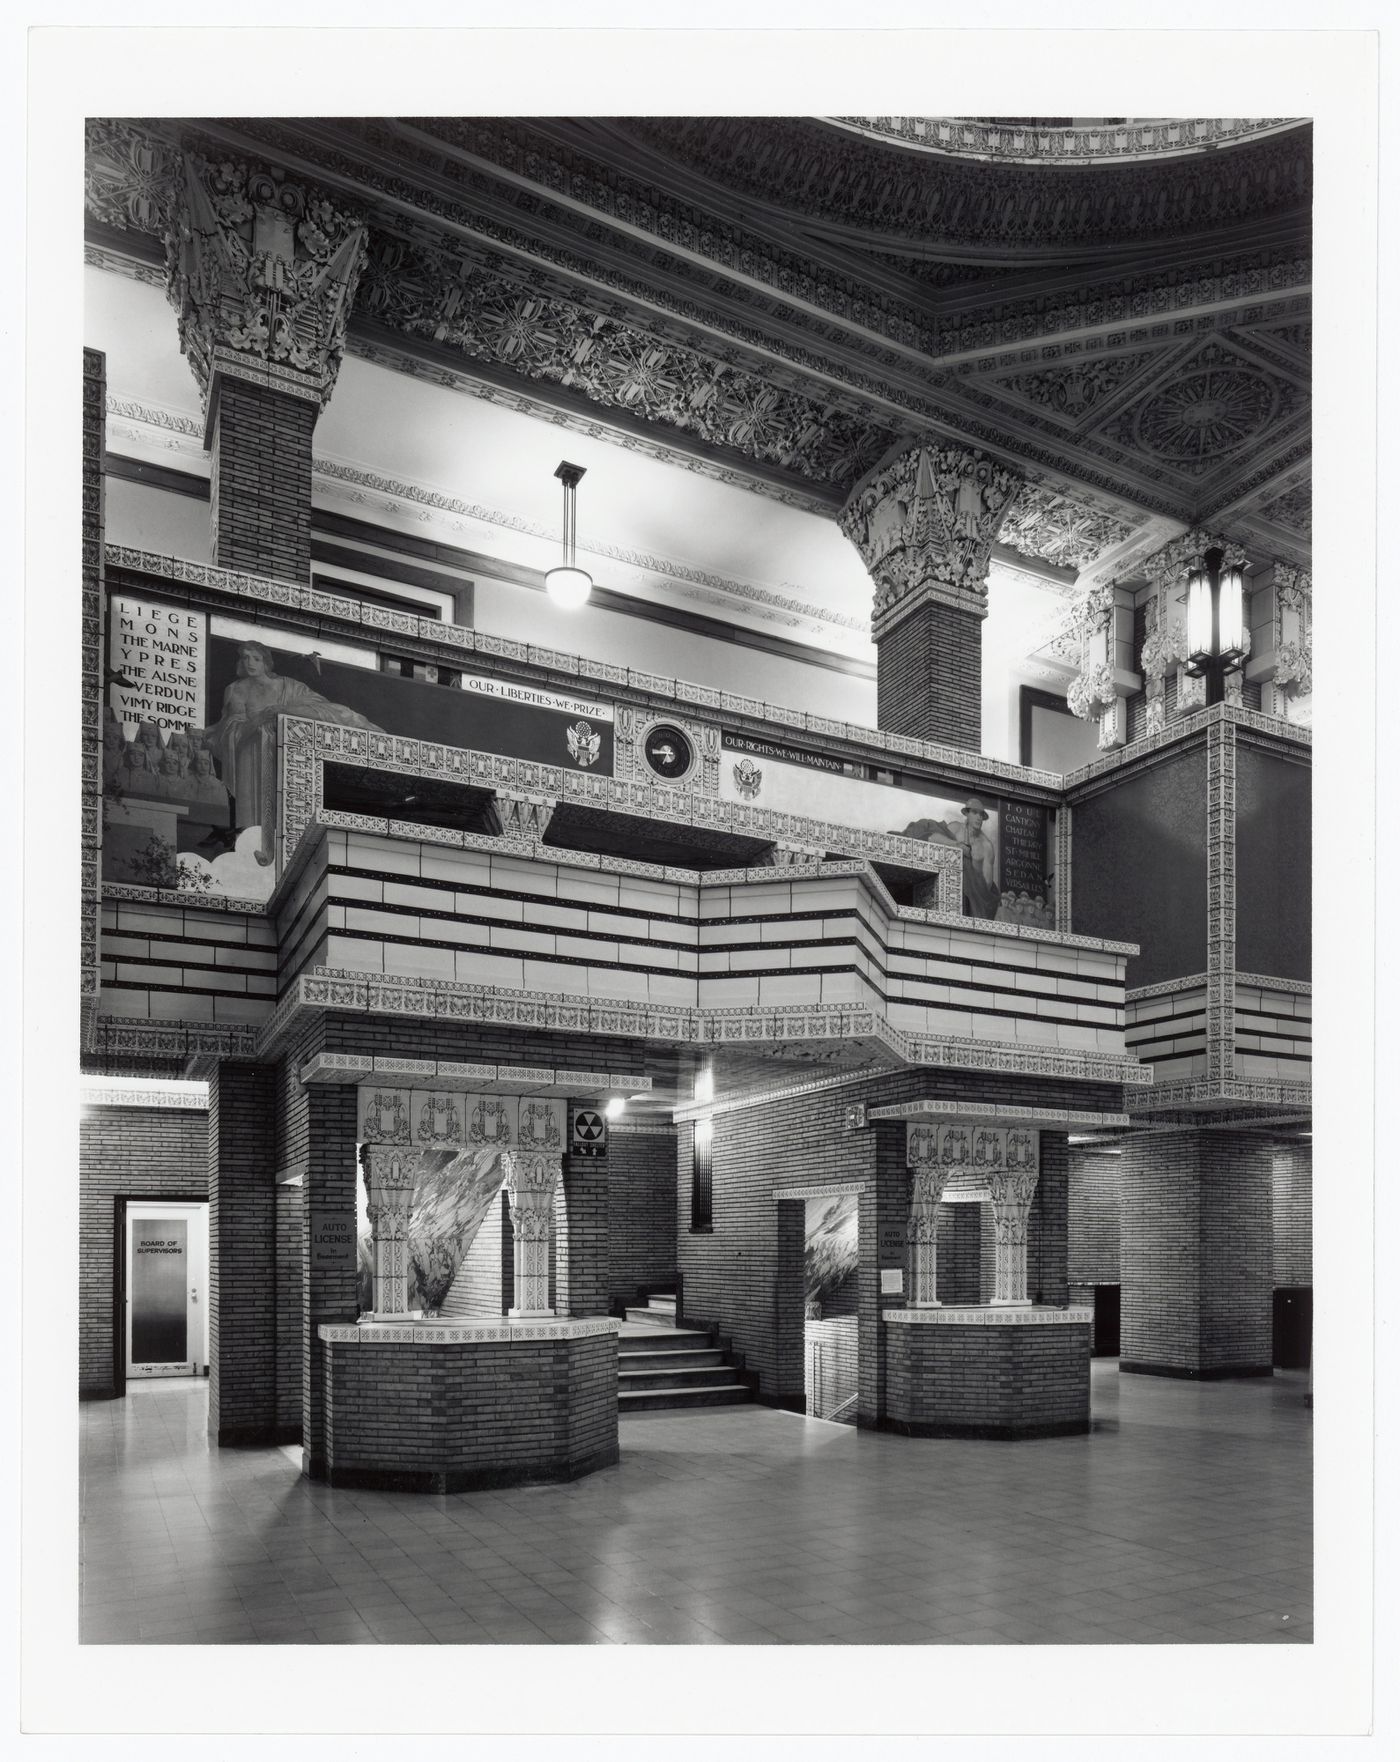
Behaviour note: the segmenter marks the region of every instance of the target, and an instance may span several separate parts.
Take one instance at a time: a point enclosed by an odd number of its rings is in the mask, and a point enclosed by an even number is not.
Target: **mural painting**
[[[963,858],[963,912],[973,917],[1054,929],[1053,875],[1048,872],[1047,810],[1037,805],[970,794],[933,794],[911,783],[873,781],[828,756],[726,733],[719,788],[723,799],[752,802],[777,811],[803,815],[866,831],[882,831],[959,848]]]
[[[211,634],[208,614],[113,594],[109,605],[108,700],[104,712],[104,879],[260,900],[270,896],[274,882],[278,718],[285,714],[379,734],[388,733],[611,774],[613,767],[612,707],[489,678],[462,676],[458,685],[439,685],[249,640]]]

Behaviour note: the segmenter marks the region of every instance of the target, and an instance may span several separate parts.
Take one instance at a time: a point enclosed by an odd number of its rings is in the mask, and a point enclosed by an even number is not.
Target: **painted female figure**
[[[355,711],[329,701],[300,680],[277,674],[272,650],[262,643],[250,641],[238,646],[237,678],[225,689],[220,720],[202,732],[218,759],[221,779],[234,798],[236,828],[262,826],[264,835],[258,861],[265,864],[271,861],[272,821],[275,813],[277,716],[285,711],[317,721],[382,733],[381,729]]]

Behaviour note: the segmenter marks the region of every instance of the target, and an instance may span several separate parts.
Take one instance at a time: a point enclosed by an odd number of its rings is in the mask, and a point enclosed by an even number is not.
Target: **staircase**
[[[627,1307],[619,1338],[619,1416],[643,1411],[688,1409],[750,1402],[752,1390],[742,1376],[742,1361],[705,1331],[677,1327],[674,1294],[651,1294],[645,1307]]]

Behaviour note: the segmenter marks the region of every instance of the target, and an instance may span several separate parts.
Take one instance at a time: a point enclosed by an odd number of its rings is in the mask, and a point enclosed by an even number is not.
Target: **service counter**
[[[884,1428],[910,1436],[1018,1439],[1086,1433],[1090,1428],[1089,1368],[1092,1309],[1029,1305],[924,1308],[885,1310],[886,1388]]]
[[[322,1324],[317,1332],[324,1345],[326,1476],[332,1485],[443,1493],[524,1483],[572,1480],[618,1461],[618,1322],[612,1318],[550,1319],[451,1322],[419,1321]]]

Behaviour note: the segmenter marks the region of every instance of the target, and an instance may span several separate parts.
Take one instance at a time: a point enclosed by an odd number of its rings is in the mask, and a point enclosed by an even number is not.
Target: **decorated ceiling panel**
[[[920,441],[968,445],[1016,467],[1029,486],[1009,507],[998,539],[1023,556],[1083,571],[1130,543],[1152,521],[1216,523],[1249,538],[1307,546],[1310,376],[1310,132],[1304,124],[1109,124],[1119,145],[1098,155],[1088,133],[1061,159],[1026,133],[974,119],[980,156],[911,151],[921,140],[874,139],[835,124],[789,119],[433,119],[318,122],[91,123],[87,196],[92,249],[109,261],[126,239],[148,265],[162,246],[178,265],[189,158],[248,177],[290,181],[364,229],[365,251],[345,334],[349,350],[619,440],[830,516],[890,449]]]

